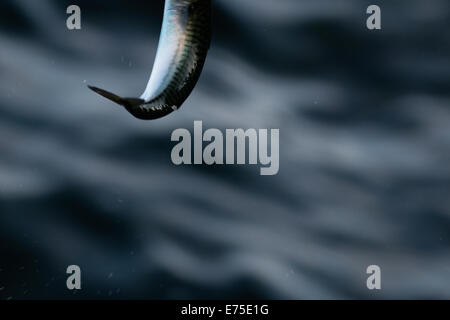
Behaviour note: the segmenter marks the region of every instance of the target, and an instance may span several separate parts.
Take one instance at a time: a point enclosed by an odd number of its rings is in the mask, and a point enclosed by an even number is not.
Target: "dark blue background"
[[[75,1],[82,9],[82,31],[67,31],[65,24],[68,1],[3,0],[0,4],[0,299],[60,298],[450,298],[450,156],[450,3],[446,0],[401,0],[376,2],[360,0],[214,0],[214,40],[199,85],[180,111],[155,122],[140,122],[120,108],[88,91],[86,84],[95,84],[128,97],[142,94],[155,56],[162,17],[163,1]],[[192,128],[194,120],[202,120],[205,128],[280,128],[280,175],[262,178],[256,166],[176,167],[170,161],[172,131],[177,128]],[[83,291],[74,294],[65,289],[66,267],[71,264],[81,265]],[[382,291],[374,293],[366,289],[366,266],[377,263],[382,269]],[[365,11],[370,4],[382,5],[382,31],[367,31]]]

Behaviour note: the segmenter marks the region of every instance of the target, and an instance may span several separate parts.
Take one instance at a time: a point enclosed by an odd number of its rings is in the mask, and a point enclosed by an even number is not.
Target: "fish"
[[[211,10],[211,0],[165,0],[164,15],[156,56],[148,83],[143,94],[137,98],[125,98],[94,86],[88,86],[91,90],[123,107],[136,118],[143,120],[153,120],[162,118],[179,109],[191,94],[201,75],[211,43]]]

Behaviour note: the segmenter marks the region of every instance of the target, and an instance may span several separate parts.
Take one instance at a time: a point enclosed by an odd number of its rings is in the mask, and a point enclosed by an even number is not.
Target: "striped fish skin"
[[[89,86],[95,92],[123,106],[134,116],[139,119],[150,120],[161,118],[179,109],[191,93],[198,81],[204,65],[211,40],[211,0],[166,0],[165,5],[163,23],[156,57],[150,79],[144,92],[140,98],[123,98],[105,90]]]

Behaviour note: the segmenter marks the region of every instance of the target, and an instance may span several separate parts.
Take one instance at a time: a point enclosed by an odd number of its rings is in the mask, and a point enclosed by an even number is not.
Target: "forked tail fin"
[[[105,90],[92,86],[88,86],[91,90],[104,97],[120,105],[125,106],[127,100],[114,94]]]

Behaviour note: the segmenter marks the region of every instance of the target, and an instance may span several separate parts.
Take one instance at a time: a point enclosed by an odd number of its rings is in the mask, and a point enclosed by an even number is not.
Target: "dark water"
[[[68,31],[65,26],[66,10],[71,1],[3,0],[0,5],[0,298],[321,298],[450,298],[450,129],[450,3],[446,0],[403,0],[381,1],[383,30],[372,33],[365,28],[366,7],[377,2],[358,0],[214,0],[214,41],[199,85],[181,110],[160,121],[141,122],[88,90],[86,84],[95,84],[128,97],[142,94],[153,63],[162,17],[163,1],[76,1],[82,9],[82,31]],[[202,120],[206,128],[280,128],[280,175],[262,178],[255,166],[198,167],[175,167],[170,160],[172,130],[179,128],[192,128],[194,120]],[[65,289],[66,269],[69,264],[81,265],[83,291],[74,294]],[[377,263],[382,269],[382,291],[375,293],[366,290],[366,266]]]

